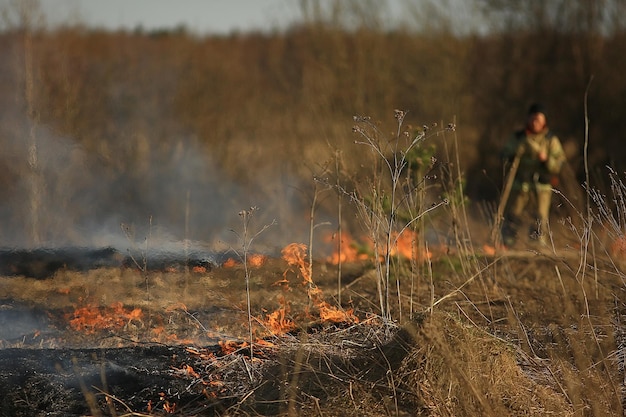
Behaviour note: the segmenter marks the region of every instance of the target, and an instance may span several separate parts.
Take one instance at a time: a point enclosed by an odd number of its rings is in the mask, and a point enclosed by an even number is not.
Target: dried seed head
[[[455,131],[456,129],[456,125],[453,123],[448,123],[447,127],[446,129],[450,131]]]

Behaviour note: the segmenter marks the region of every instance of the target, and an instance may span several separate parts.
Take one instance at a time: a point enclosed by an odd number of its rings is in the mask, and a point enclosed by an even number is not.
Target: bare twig
[[[243,263],[245,274],[247,314],[249,335],[250,351],[250,357],[252,360],[254,353],[254,344],[252,320],[251,307],[250,285],[251,273],[248,262],[248,257],[250,249],[255,239],[266,230],[277,223],[275,219],[269,224],[264,225],[262,228],[255,233],[251,232],[250,227],[251,218],[258,208],[253,206],[246,210],[242,210],[238,213],[242,220],[242,233],[239,234],[233,230],[231,230],[238,238],[240,240],[241,248],[240,250],[233,249],[233,250]]]

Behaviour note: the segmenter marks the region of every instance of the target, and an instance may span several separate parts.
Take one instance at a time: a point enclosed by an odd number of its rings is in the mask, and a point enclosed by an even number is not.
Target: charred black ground
[[[100,268],[107,268],[124,267],[144,269],[150,271],[159,271],[172,270],[183,271],[187,268],[200,267],[210,269],[219,265],[227,259],[225,253],[218,253],[190,251],[186,254],[184,250],[176,251],[153,249],[149,251],[132,250],[121,251],[111,247],[96,248],[82,247],[41,247],[32,249],[0,249],[0,275],[7,276],[22,276],[39,279],[50,278],[59,270],[65,270],[83,272]]]

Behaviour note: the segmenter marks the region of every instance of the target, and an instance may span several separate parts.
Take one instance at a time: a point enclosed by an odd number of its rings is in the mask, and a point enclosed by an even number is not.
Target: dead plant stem
[[[276,224],[275,219],[269,224],[264,225],[260,230],[253,234],[251,233],[250,226],[252,215],[259,209],[254,206],[246,210],[242,210],[238,213],[242,220],[242,234],[240,235],[233,231],[232,232],[239,238],[241,246],[241,251],[233,250],[242,261],[244,269],[246,292],[246,301],[248,328],[250,349],[250,359],[252,360],[254,356],[253,319],[252,320],[250,287],[251,275],[251,271],[248,260],[249,252],[253,243],[257,237],[270,227]]]
[[[584,145],[584,155],[583,155],[585,171],[585,180],[588,188],[590,185],[590,175],[588,154],[589,142],[589,128],[588,105],[588,96],[590,87],[594,77],[593,74],[590,78],[585,90],[584,97],[584,120],[585,124]],[[598,276],[597,261],[595,251],[595,243],[592,237],[591,244],[593,266],[596,288],[596,298],[598,298]],[[588,191],[586,195],[587,224],[590,229],[592,226],[591,197]],[[583,278],[585,273],[585,269],[583,269]]]
[[[478,277],[485,271],[489,269],[498,262],[500,261],[501,257],[494,260],[482,268],[469,278],[462,284],[454,290],[444,296],[443,296],[436,301],[432,302],[430,307],[427,310],[427,312],[431,312],[437,305],[461,291],[464,287],[470,283]]]
[[[341,307],[342,297],[342,262],[343,262],[341,254],[343,253],[343,239],[342,232],[343,234],[342,207],[342,193],[338,193],[337,202],[337,214],[338,218],[337,227],[337,251],[339,255],[337,265],[337,297],[338,303]],[[338,190],[340,186],[339,182],[340,166],[340,151],[335,151],[335,163],[336,185]]]

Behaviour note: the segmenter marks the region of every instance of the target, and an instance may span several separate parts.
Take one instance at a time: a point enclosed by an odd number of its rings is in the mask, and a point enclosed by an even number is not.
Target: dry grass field
[[[607,256],[592,259],[563,240],[558,251],[541,253],[532,248],[487,255],[479,249],[469,257],[451,248],[432,249],[429,260],[394,259],[397,275],[391,322],[380,317],[375,263],[371,259],[347,260],[341,265],[341,282],[337,281],[339,265],[321,260],[308,264],[305,251],[297,257],[250,256],[248,268],[232,259],[210,269],[140,271],[137,267],[103,268],[80,272],[59,269],[53,276],[41,280],[17,275],[0,278],[4,341],[1,356],[16,350],[71,352],[92,349],[112,357],[148,346],[173,346],[186,349],[185,371],[178,376],[187,395],[172,396],[118,391],[114,408],[100,381],[86,390],[95,394],[89,410],[130,415],[263,415],[409,416],[536,415],[580,416],[622,415],[623,364],[623,276]],[[7,398],[28,394],[30,388],[24,385]],[[246,281],[250,287],[250,322],[247,314]],[[59,394],[57,407],[63,409],[64,397]],[[20,329],[6,327],[11,318]],[[109,390],[115,390],[116,380],[110,380]],[[253,349],[250,358],[250,329]],[[27,408],[14,407],[23,414]],[[337,299],[341,287],[341,306]]]
[[[24,1],[1,13],[7,27],[0,35],[0,161],[0,416],[435,416],[620,416],[624,414],[625,366],[626,186],[622,180],[625,76],[623,2],[558,2],[548,7],[509,7],[507,2],[483,1],[485,22],[499,22],[492,33],[459,35],[448,23],[423,31],[386,31],[364,20],[347,32],[336,20],[315,19],[281,33],[254,33],[202,38],[186,31],[160,32],[90,30],[79,25],[49,31],[40,27]],[[506,175],[498,150],[513,130],[522,127],[529,101],[546,103],[551,127],[563,142],[568,159],[552,209],[550,245],[542,247],[523,237],[514,248],[497,248],[490,235]]]

